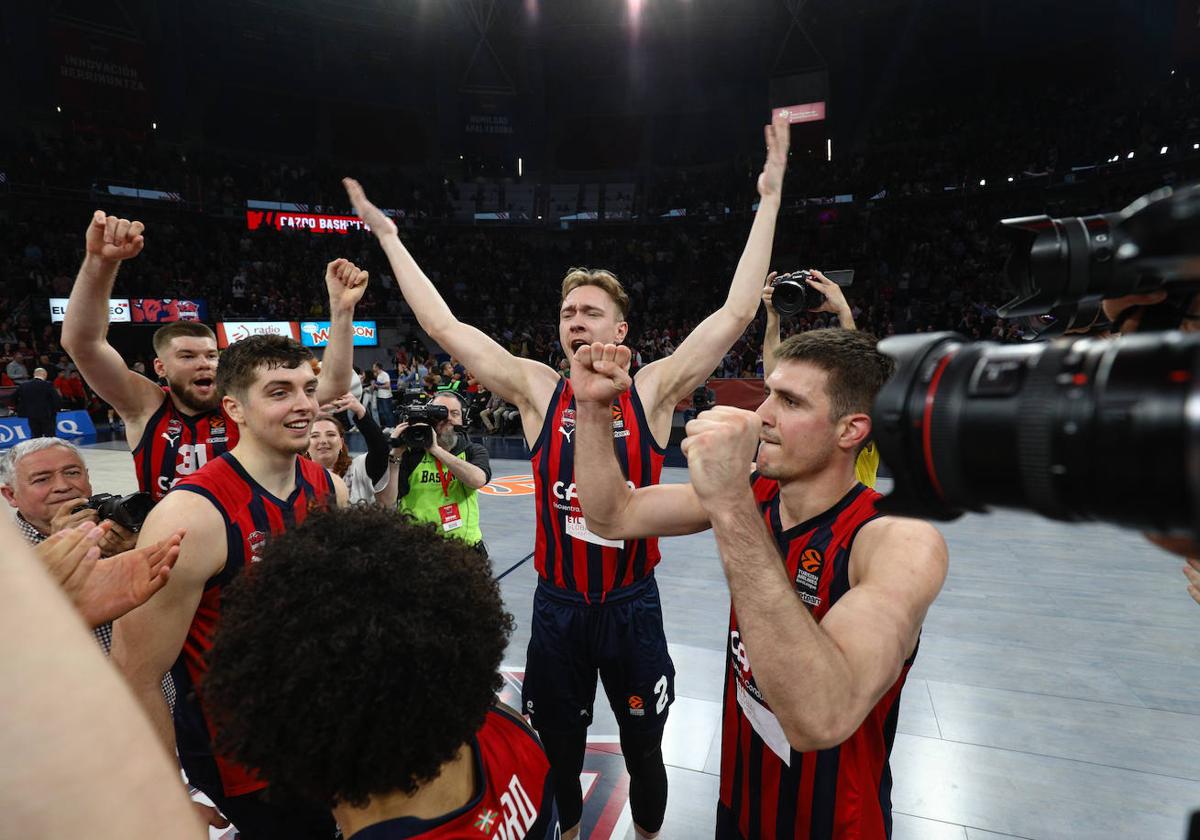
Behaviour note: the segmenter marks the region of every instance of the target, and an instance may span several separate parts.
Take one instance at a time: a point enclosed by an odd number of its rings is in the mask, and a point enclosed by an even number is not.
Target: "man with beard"
[[[108,302],[121,262],[137,256],[144,246],[144,224],[95,212],[85,238],[86,254],[70,296],[62,333],[62,346],[77,365],[88,386],[115,409],[126,426],[126,438],[133,452],[139,487],[159,501],[182,476],[190,475],[237,444],[237,428],[223,412],[215,385],[218,351],[216,337],[208,326],[198,322],[176,322],[160,328],[153,337],[155,373],[167,381],[167,389],[129,369],[121,354],[107,342]],[[342,258],[327,265],[326,282],[330,297],[331,328],[318,397],[329,402],[350,389],[353,309],[365,286],[368,274]]]
[[[419,521],[435,524],[445,536],[461,540],[486,555],[479,520],[478,490],[490,480],[490,464],[487,450],[483,445],[470,441],[463,431],[464,402],[457,392],[445,391],[437,394],[429,404],[447,408],[448,417],[426,430],[426,447],[399,448],[392,460],[392,478],[398,489],[399,509]],[[392,435],[401,435],[410,425],[402,422]]]
[[[112,658],[129,682],[168,751],[176,750],[190,782],[205,793],[235,825],[245,840],[333,838],[334,825],[325,808],[264,799],[266,784],[253,771],[219,755],[212,744],[209,713],[196,690],[208,669],[206,655],[219,628],[224,588],[258,559],[268,538],[302,523],[311,510],[346,504],[348,493],[342,480],[311,460],[298,456],[308,448],[310,429],[319,409],[310,351],[292,339],[279,336],[253,336],[232,345],[222,357],[215,376],[224,411],[238,427],[238,444],[196,473],[183,478],[153,510],[141,530],[139,545],[152,544],[186,527],[176,567],[159,596],[120,619],[114,626]],[[169,668],[179,689],[174,726],[157,684]]]

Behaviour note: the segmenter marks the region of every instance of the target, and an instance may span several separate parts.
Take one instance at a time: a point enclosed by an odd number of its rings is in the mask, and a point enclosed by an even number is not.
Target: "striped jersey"
[[[660,558],[657,539],[606,540],[588,530],[577,496],[574,463],[575,401],[569,379],[560,379],[546,412],[544,423],[531,455],[535,485],[536,511],[535,568],[540,577],[556,587],[582,594],[588,602],[603,601],[610,591],[634,584],[650,575]],[[612,431],[616,453],[623,473],[631,487],[644,487],[659,483],[665,452],[654,440],[635,384],[612,404]]]
[[[139,489],[152,495],[155,501],[161,500],[176,482],[185,476],[190,475],[234,446],[238,439],[238,428],[222,408],[196,415],[187,415],[177,409],[168,389],[164,388],[164,400],[145,425],[142,436],[132,451]]]
[[[446,840],[451,838],[469,840],[553,840],[559,836],[558,817],[549,776],[549,764],[540,743],[524,721],[497,707],[493,707],[471,743],[477,786],[476,794],[466,805],[441,817],[427,819],[404,817],[387,820],[366,827],[350,836],[349,840]]]
[[[748,840],[829,840],[854,837],[858,840],[884,840],[892,835],[891,778],[889,758],[894,740],[901,691],[917,651],[905,663],[900,676],[849,739],[835,748],[801,754],[790,747],[781,725],[756,685],[752,672],[753,654],[741,641],[736,614],[731,611],[727,674],[723,705],[722,748],[718,818],[718,837],[738,837]],[[879,516],[875,506],[881,495],[858,483],[834,508],[784,531],[780,523],[779,483],[756,475],[752,479],[755,498],[780,551],[795,590],[818,622],[849,589],[849,562],[853,541],[860,527]]]
[[[178,660],[172,670],[180,694],[175,713],[177,745],[181,755],[212,756],[211,742],[214,735],[196,690],[207,670],[206,657],[217,629],[223,588],[259,557],[267,538],[301,524],[310,510],[337,504],[331,473],[307,458],[296,457],[295,489],[287,499],[279,499],[259,485],[232,454],[226,453],[176,484],[175,492],[194,492],[209,500],[220,512],[225,524],[226,561],[223,569],[207,581]],[[225,796],[238,796],[267,787],[249,769],[216,755],[214,759]]]

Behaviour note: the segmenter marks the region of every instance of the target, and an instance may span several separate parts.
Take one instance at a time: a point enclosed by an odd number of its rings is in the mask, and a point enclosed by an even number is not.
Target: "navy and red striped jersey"
[[[739,836],[745,840],[829,840],[852,837],[862,840],[884,840],[892,835],[890,756],[895,734],[900,695],[916,651],[904,665],[901,674],[855,732],[842,745],[826,750],[800,753],[791,748],[778,721],[756,685],[752,671],[753,651],[747,651],[739,633],[736,614],[731,611],[727,674],[723,705],[722,749],[718,822],[718,837]],[[752,478],[754,494],[766,522],[777,543],[795,590],[818,623],[849,589],[849,561],[854,537],[863,525],[879,516],[875,505],[881,495],[859,483],[834,507],[785,531],[781,526],[778,482],[757,475]]]
[[[196,415],[187,415],[177,409],[168,391],[164,388],[164,401],[147,422],[141,438],[132,451],[139,489],[152,495],[155,501],[161,500],[180,478],[192,474],[233,447],[238,441],[238,427],[224,412],[222,408]]]
[[[309,459],[296,457],[295,489],[287,499],[279,499],[258,484],[232,454],[226,453],[176,484],[173,492],[194,492],[209,500],[221,514],[225,524],[226,561],[222,570],[207,581],[178,660],[172,670],[180,694],[175,713],[178,748],[181,754],[212,755],[211,742],[214,735],[195,688],[200,685],[207,670],[206,657],[217,629],[223,588],[259,557],[267,538],[303,523],[310,510],[336,505],[334,485],[330,473]],[[238,796],[267,787],[249,769],[215,755],[216,768],[226,796]]]
[[[452,838],[466,840],[553,840],[559,836],[558,817],[549,776],[549,763],[539,742],[524,720],[493,706],[471,744],[478,789],[471,801],[457,810],[438,818],[426,819],[411,817],[395,818],[368,826],[351,835],[347,840],[448,840]]]
[[[570,380],[563,378],[557,386],[546,413],[544,425],[531,453],[536,499],[535,569],[542,578],[556,587],[583,594],[588,601],[603,601],[609,591],[634,584],[650,575],[660,558],[657,538],[618,541],[604,539],[588,531],[576,492],[574,459],[575,403]],[[612,404],[612,424],[615,447],[623,475],[632,487],[644,487],[659,483],[665,452],[654,439],[635,385]]]

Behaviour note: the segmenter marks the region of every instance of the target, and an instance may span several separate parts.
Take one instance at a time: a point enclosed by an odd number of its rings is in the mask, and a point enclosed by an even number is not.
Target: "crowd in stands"
[[[1191,139],[1200,142],[1199,93],[1182,73],[1151,87],[1115,84],[1104,108],[1084,89],[1030,100],[1016,97],[892,109],[883,115],[863,149],[827,166],[801,162],[789,168],[772,267],[784,272],[801,268],[854,269],[857,279],[846,292],[859,327],[880,336],[914,331],[955,330],[975,339],[1018,340],[1022,326],[997,319],[996,309],[1010,294],[1002,272],[1007,246],[993,231],[999,217],[1045,213],[1068,215],[1117,209],[1154,186],[1182,180],[1199,167]],[[124,206],[113,196],[92,193],[73,201],[5,197],[18,210],[0,233],[0,385],[15,384],[42,366],[69,402],[103,412],[58,345],[58,326],[49,323],[47,297],[68,297],[80,257],[80,235],[93,205],[146,221],[147,247],[118,277],[115,296],[205,298],[211,319],[316,319],[325,316],[321,281],[326,262],[341,255],[371,269],[373,281],[358,310],[362,317],[403,318],[409,313],[370,237],[357,232],[342,236],[246,229],[241,217],[247,199],[297,200],[345,213],[338,171],[291,163],[264,164],[219,153],[184,153],[177,148],[76,135],[66,139],[31,138],[0,161],[8,182],[85,191],[111,181],[179,191],[186,201]],[[533,226],[469,227],[444,221],[457,185],[430,173],[375,172],[362,175],[383,206],[404,210],[402,237],[459,318],[485,330],[507,350],[558,367],[565,365],[557,337],[558,281],[572,265],[609,268],[622,280],[632,299],[629,342],[640,365],[670,354],[701,319],[721,305],[745,240],[757,162],[746,158],[716,171],[676,171],[641,185],[638,202],[652,219],[670,207],[689,207],[688,216],[655,224],[597,223],[557,231]],[[763,319],[758,319],[730,352],[714,376],[760,376]],[[405,351],[403,366],[390,359],[394,384],[426,388],[441,366]],[[1090,172],[1074,184],[1052,179],[1078,164],[1107,161],[1119,152],[1122,157],[1109,174]],[[853,203],[789,209],[788,200],[845,192],[857,196]],[[784,332],[828,326],[833,316],[807,313],[783,321]],[[1007,172],[1020,179],[992,190],[944,188]],[[152,371],[150,342],[129,361]],[[995,125],[1021,127],[1011,135],[997,136]]]

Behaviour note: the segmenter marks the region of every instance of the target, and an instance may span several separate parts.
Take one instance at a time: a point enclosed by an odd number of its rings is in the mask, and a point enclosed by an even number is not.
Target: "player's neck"
[[[333,815],[347,840],[351,840],[355,833],[371,825],[391,819],[414,817],[427,820],[441,817],[466,806],[475,796],[482,781],[476,779],[474,755],[470,744],[464,744],[455,757],[445,764],[436,779],[421,786],[415,793],[410,795],[398,792],[372,797],[365,808],[356,808],[343,803],[333,808]]]
[[[243,431],[238,443],[230,452],[254,480],[266,490],[281,499],[286,499],[295,488],[295,475],[297,454],[284,452],[263,446],[252,436]]]
[[[780,483],[780,513],[781,525],[785,530],[816,517],[833,507],[847,494],[857,481],[854,470],[854,460],[845,465],[832,465],[827,469],[815,475]]]

